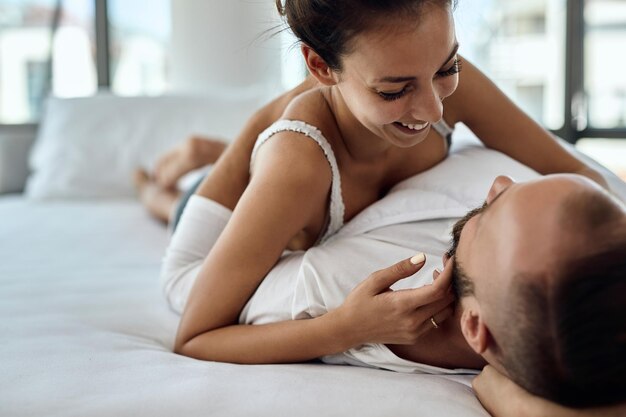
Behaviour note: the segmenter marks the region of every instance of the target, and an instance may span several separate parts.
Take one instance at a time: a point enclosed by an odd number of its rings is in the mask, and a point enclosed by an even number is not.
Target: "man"
[[[446,255],[447,265],[442,275],[451,274],[455,291],[459,300],[454,317],[425,334],[416,345],[387,345],[399,358],[391,358],[375,345],[362,347],[333,358],[325,358],[327,362],[375,366],[402,371],[438,372],[436,368],[425,368],[403,362],[404,360],[446,367],[476,363],[476,357],[457,343],[461,335],[466,344],[496,370],[526,390],[511,391],[527,398],[524,406],[539,410],[551,410],[549,415],[619,415],[624,412],[626,397],[626,211],[624,204],[590,181],[578,175],[554,175],[516,184],[507,176],[498,176],[489,191],[485,204],[469,213],[454,225],[452,246]],[[368,263],[367,259],[377,256],[376,251],[365,252],[356,240],[347,240],[325,250],[325,256],[313,254],[304,260],[306,268],[322,270],[312,275],[300,273],[300,286],[309,286],[299,298],[297,289],[292,313],[315,310],[312,315],[320,314],[320,304],[331,310],[336,304],[335,297],[315,295],[336,290],[337,275],[324,282],[329,273],[325,266],[335,257],[345,257],[347,252],[336,253],[339,244],[357,245],[362,257],[351,261],[356,264]],[[504,408],[510,416],[517,413],[501,405],[514,399],[479,390],[484,384],[477,387],[479,395],[491,404],[490,411],[499,416]],[[395,228],[389,236],[378,230],[374,235],[379,247],[401,228]],[[404,277],[397,267],[386,270],[389,282]],[[501,378],[492,368],[482,378]],[[563,407],[587,408],[584,413]],[[622,403],[612,408],[589,408]],[[307,299],[304,306],[298,307],[298,299]],[[405,260],[403,268],[412,269]],[[346,268],[338,275],[346,275]],[[511,381],[504,379],[503,386]],[[549,400],[540,402],[538,397]]]
[[[587,407],[626,401],[626,248],[626,211],[622,204],[588,180],[576,175],[556,175],[517,185],[506,177],[498,177],[490,190],[486,204],[457,223],[453,230],[454,240],[450,255],[454,257],[453,273],[455,290],[461,302],[461,331],[469,345],[499,371],[533,394],[568,406]]]

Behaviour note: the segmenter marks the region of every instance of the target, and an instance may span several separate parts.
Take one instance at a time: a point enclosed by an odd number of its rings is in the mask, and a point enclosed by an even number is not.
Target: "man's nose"
[[[432,123],[438,122],[443,116],[443,103],[436,86],[431,84],[429,88],[425,88],[417,94],[413,95],[413,100],[411,104],[411,114],[415,120],[426,121]]]
[[[494,198],[515,182],[513,179],[507,176],[502,175],[497,177],[496,177],[488,193],[486,201],[490,205]]]

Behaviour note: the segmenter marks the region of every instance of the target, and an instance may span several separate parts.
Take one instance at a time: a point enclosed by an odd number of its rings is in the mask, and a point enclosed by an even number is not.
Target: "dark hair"
[[[392,15],[395,18],[409,19],[416,22],[424,5],[428,4],[455,5],[457,0],[283,0],[275,0],[279,12],[286,20],[291,29],[298,39],[310,47],[323,58],[327,65],[334,71],[342,71],[341,58],[350,52],[350,43],[356,35],[366,30],[379,18]]]
[[[569,407],[587,407],[614,404],[626,401],[626,277],[626,223],[624,211],[607,205],[608,197],[573,200],[564,205],[574,206],[582,215],[569,220],[571,228],[578,227],[586,240],[587,253],[577,252],[577,257],[560,263],[557,271],[544,280],[535,277],[515,276],[514,283],[516,293],[503,316],[510,324],[501,328],[498,354],[511,379],[534,394]],[[573,211],[565,209],[565,216],[571,215]]]
[[[454,259],[452,266],[452,285],[453,291],[457,299],[459,300],[465,297],[474,295],[475,289],[473,281],[465,271],[458,259]],[[471,210],[462,218],[453,225],[451,244],[449,249],[446,254],[450,258],[455,256],[459,244],[462,231],[469,220],[470,220],[477,215],[485,212],[489,205],[486,200],[481,206]]]
[[[459,261],[455,259],[452,265],[452,288],[457,300],[460,300],[465,297],[474,296],[475,294],[475,288],[473,280],[470,278],[462,267]]]

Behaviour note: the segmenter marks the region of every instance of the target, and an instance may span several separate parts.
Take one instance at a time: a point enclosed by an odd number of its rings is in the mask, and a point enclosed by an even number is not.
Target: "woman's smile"
[[[429,126],[430,128],[430,123],[426,122],[413,124],[409,124],[400,122],[394,122],[393,125],[401,132],[406,135],[414,136],[415,135],[421,134],[428,131]]]

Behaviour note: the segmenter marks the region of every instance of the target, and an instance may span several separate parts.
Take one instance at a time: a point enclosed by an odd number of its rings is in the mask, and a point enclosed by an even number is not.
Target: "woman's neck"
[[[353,160],[361,162],[371,162],[386,157],[392,145],[374,134],[359,122],[347,106],[337,85],[327,88],[323,93],[331,112],[334,116],[340,138],[347,152]]]

